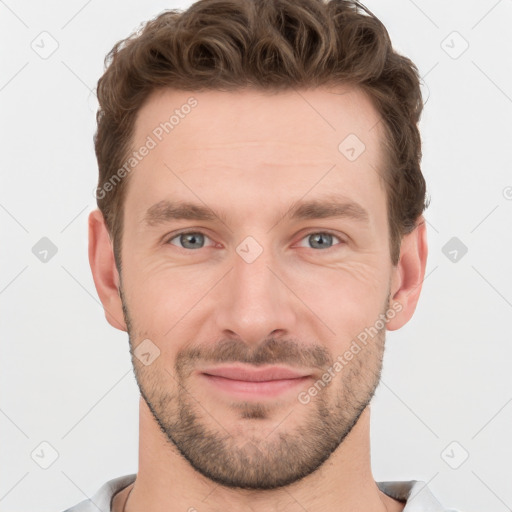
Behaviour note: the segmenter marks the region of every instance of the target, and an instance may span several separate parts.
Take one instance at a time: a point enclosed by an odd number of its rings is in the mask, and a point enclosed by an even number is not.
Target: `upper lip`
[[[234,380],[249,381],[254,382],[301,378],[311,375],[304,371],[303,372],[286,367],[280,367],[276,366],[260,368],[235,366],[226,366],[222,367],[216,367],[202,370],[201,373],[209,375],[221,377]]]

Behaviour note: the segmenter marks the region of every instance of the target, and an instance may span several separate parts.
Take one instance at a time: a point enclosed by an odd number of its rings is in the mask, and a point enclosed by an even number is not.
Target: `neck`
[[[140,510],[151,510],[155,512],[191,511],[210,512],[224,511],[285,512],[332,512],[343,510],[382,512],[397,512],[402,510],[404,505],[382,493],[377,486],[372,476],[370,464],[370,411],[367,407],[350,433],[318,470],[297,482],[275,490],[251,490],[227,488],[215,483],[196,472],[167,439],[155,422],[142,397],[140,407],[140,425],[139,470],[135,483],[124,491],[121,501],[122,505],[130,491],[130,498],[126,503],[125,512]],[[118,501],[113,510],[121,512],[123,508]]]

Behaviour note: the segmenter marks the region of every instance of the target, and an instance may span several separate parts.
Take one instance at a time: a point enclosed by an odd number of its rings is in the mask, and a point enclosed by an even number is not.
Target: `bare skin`
[[[113,500],[113,511],[175,511],[332,512],[341,510],[382,512],[401,511],[405,505],[380,492],[373,478],[370,461],[370,401],[379,379],[386,330],[397,330],[407,323],[415,311],[425,273],[427,250],[425,223],[420,217],[417,228],[402,240],[399,264],[391,265],[385,191],[379,177],[384,155],[380,142],[383,135],[376,110],[362,93],[352,89],[323,89],[267,95],[250,90],[231,92],[208,91],[199,93],[165,90],[153,95],[138,113],[133,148],[140,148],[162,122],[193,95],[198,104],[131,171],[125,202],[121,278],[115,265],[111,243],[100,211],[89,214],[89,256],[95,284],[110,325],[129,333],[132,351],[147,338],[160,353],[148,366],[133,357],[136,378],[141,391],[139,466],[136,482],[119,492]],[[305,381],[274,396],[252,395],[244,398],[220,388],[203,374],[214,363],[220,363],[227,352],[232,362],[257,360],[302,369]],[[324,218],[293,219],[285,214],[300,201],[316,200],[325,205],[329,195],[331,200],[356,203],[366,211],[366,219],[343,216]],[[168,219],[161,223],[145,223],[146,211],[163,200],[192,202],[218,213],[210,219]],[[309,391],[339,356],[347,353],[354,339],[390,309],[394,313],[361,350],[351,357],[320,392]],[[366,145],[364,151],[352,162],[337,146],[351,133]],[[257,256],[249,264],[237,246]]]

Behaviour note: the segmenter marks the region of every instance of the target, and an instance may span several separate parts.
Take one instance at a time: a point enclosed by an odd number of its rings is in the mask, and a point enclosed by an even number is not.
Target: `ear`
[[[113,248],[103,216],[100,210],[96,209],[89,214],[88,224],[89,242],[89,247],[88,252],[90,265],[96,289],[104,308],[106,319],[113,327],[123,331],[127,331],[122,308],[122,303],[119,292],[119,285],[120,281],[119,276],[115,263]]]
[[[399,329],[409,321],[413,315],[420,295],[424,278],[428,252],[426,228],[426,223],[424,217],[420,216],[413,231],[402,238],[399,263],[393,268],[392,284],[391,289],[390,308],[396,310],[396,315],[388,320],[386,325],[386,329],[391,331]]]

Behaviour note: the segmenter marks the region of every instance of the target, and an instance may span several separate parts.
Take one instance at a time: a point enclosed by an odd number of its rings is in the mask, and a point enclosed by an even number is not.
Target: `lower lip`
[[[247,381],[235,380],[222,377],[205,374],[201,374],[212,385],[217,389],[226,392],[244,397],[273,397],[296,388],[305,384],[311,377],[305,377],[290,379],[286,379],[267,381]]]

